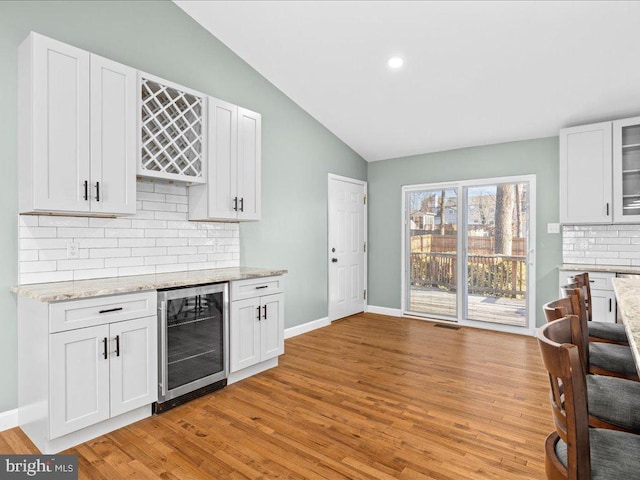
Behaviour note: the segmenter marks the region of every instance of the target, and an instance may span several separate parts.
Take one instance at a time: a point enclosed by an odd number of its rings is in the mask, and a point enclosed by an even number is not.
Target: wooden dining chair
[[[637,477],[640,470],[640,435],[620,431],[589,427],[588,418],[588,393],[581,363],[581,356],[577,346],[572,343],[579,318],[573,314],[548,323],[537,331],[537,338],[544,365],[547,371],[550,384],[550,400],[554,422],[556,429],[545,440],[545,469],[548,480],[609,480],[614,479],[629,480]]]
[[[583,330],[584,344],[581,348],[588,373],[612,376],[640,381],[630,346],[603,342],[589,342],[588,325],[588,318],[583,290],[572,283],[571,285],[561,287],[565,296],[570,300],[572,307],[571,313],[578,316],[581,320],[581,325]]]
[[[579,288],[583,289],[585,305],[589,322],[588,327],[590,341],[595,341],[628,345],[628,340],[624,325],[620,324],[593,320],[593,307],[589,276],[590,275],[586,272],[571,276],[571,283],[575,284],[575,288]]]
[[[577,346],[581,361],[581,365],[588,394],[588,416],[589,424],[594,427],[613,429],[640,434],[640,382],[617,377],[587,374],[588,357],[585,351],[586,340],[580,318],[576,315],[576,320],[572,325],[571,338],[566,341]],[[543,305],[543,309],[548,322],[553,322],[561,318],[574,314],[573,306],[570,298],[563,298]]]

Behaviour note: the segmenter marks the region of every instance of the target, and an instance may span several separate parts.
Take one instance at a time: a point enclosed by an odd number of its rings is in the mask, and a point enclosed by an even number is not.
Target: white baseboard
[[[401,309],[390,308],[371,305],[368,305],[366,309],[367,313],[381,314],[396,317],[401,317],[402,313]]]
[[[293,337],[330,325],[331,323],[328,318],[329,317],[325,317],[320,319],[312,321],[299,325],[285,329],[284,334],[284,338],[287,339]]]
[[[10,410],[4,412],[0,412],[0,432],[6,430],[19,426],[18,417],[18,408]]]

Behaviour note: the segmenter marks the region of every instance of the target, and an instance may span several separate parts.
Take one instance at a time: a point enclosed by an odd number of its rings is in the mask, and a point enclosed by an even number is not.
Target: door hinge
[[[365,206],[367,202],[367,195],[366,192],[363,196],[363,202]]]
[[[367,291],[365,288],[364,293],[364,300],[366,300],[367,296]]]
[[[367,243],[365,240],[364,245],[364,251],[366,254],[367,248]]]

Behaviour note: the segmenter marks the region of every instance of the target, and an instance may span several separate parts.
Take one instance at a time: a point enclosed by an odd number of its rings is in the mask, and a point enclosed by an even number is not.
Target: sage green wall
[[[263,115],[263,214],[261,222],[241,226],[241,258],[244,265],[281,267],[290,270],[286,301],[286,327],[300,324],[326,316],[326,190],[328,172],[366,180],[366,162],[172,3],[167,1],[121,2],[117,1],[21,2],[0,2],[0,149],[0,198],[2,209],[0,220],[0,383],[0,412],[17,407],[16,299],[8,290],[17,278],[17,84],[17,47],[31,30],[259,112]]]
[[[538,314],[543,303],[557,298],[557,267],[561,262],[561,236],[557,234],[546,234],[548,222],[558,222],[558,188],[559,158],[558,137],[462,149],[369,163],[368,169],[369,213],[369,305],[399,309],[401,304],[401,186],[406,185],[528,174],[536,174],[537,196],[537,233],[536,306],[537,324],[541,326],[542,320]]]

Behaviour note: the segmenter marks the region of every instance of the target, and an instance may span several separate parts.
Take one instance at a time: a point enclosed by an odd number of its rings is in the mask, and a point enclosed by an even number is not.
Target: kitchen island
[[[614,289],[621,320],[625,327],[638,372],[640,376],[640,278],[613,278],[612,282]]]

